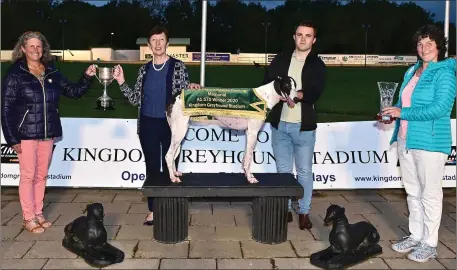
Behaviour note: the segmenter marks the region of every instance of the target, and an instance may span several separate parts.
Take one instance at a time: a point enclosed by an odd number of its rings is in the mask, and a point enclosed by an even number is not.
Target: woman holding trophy
[[[113,77],[119,83],[121,92],[126,96],[131,104],[138,107],[138,127],[137,131],[142,149],[145,157],[146,167],[146,174],[149,175],[160,172],[161,165],[165,174],[168,175],[168,169],[165,161],[165,157],[171,142],[171,132],[165,115],[166,107],[173,102],[172,98],[178,95],[183,89],[190,88],[201,88],[196,84],[190,83],[187,69],[183,62],[167,55],[166,51],[169,44],[169,37],[168,32],[164,27],[156,26],[151,31],[148,37],[148,45],[152,53],[152,60],[139,69],[138,76],[134,87],[132,88],[126,83],[122,67],[119,65],[115,67]],[[153,225],[153,202],[152,198],[148,197],[148,206],[149,212],[143,224],[149,226]]]
[[[446,49],[446,40],[441,29],[434,25],[427,25],[420,28],[415,34],[413,40],[417,48],[418,62],[407,71],[400,89],[399,99],[396,105],[382,110],[382,116],[392,116],[395,120],[395,127],[391,143],[398,141],[397,150],[401,169],[403,185],[407,194],[407,201],[409,212],[409,229],[410,235],[400,242],[392,245],[392,249],[401,253],[406,253],[413,250],[408,256],[409,259],[418,262],[425,262],[437,256],[436,249],[438,242],[438,232],[441,220],[443,195],[442,182],[446,160],[451,151],[452,139],[450,118],[456,94],[456,62],[454,58],[444,60]]]
[[[14,149],[18,156],[20,172],[19,189],[19,195],[25,229],[33,233],[41,233],[52,224],[42,214],[46,180],[51,159],[54,139],[62,136],[62,128],[58,111],[60,93],[69,98],[77,99],[81,97],[88,91],[92,76],[95,75],[96,70],[94,65],[89,66],[83,74],[77,84],[72,83],[66,79],[52,63],[52,57],[49,44],[44,35],[38,32],[29,31],[21,35],[13,50],[12,59],[12,64],[2,81],[1,114],[3,134],[8,145]]]

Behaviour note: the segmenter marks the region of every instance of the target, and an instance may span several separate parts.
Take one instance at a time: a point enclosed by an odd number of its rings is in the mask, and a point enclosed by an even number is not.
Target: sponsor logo
[[[329,182],[335,182],[336,180],[336,176],[334,175],[326,175],[314,174],[313,172],[313,181],[321,183],[326,184]]]
[[[63,161],[75,162],[73,161],[83,162],[98,161],[105,162],[120,162],[124,161],[137,162],[143,161],[143,152],[139,149],[131,149],[127,150],[118,148],[63,148],[64,150],[62,160]]]
[[[132,173],[128,171],[123,171],[121,174],[121,179],[125,181],[129,181],[132,183],[137,180],[144,181],[146,178],[146,174],[142,173]]]
[[[7,145],[8,144],[1,144],[1,163],[3,163],[18,164],[19,162],[18,157],[16,152],[12,147]],[[53,145],[53,149],[52,151],[54,152],[56,145]]]
[[[388,159],[387,150],[380,153],[376,151],[371,151],[345,151],[323,152],[314,152],[313,163],[316,164],[367,164],[372,163],[376,164],[381,163],[389,163]]]

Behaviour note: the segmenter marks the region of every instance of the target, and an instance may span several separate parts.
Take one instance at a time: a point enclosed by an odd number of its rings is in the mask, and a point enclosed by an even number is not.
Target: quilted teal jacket
[[[405,87],[421,63],[421,59],[405,73],[403,82],[400,89],[399,100],[395,106],[402,108],[400,118],[396,120],[394,132],[390,144],[394,143],[397,139],[398,132],[401,118],[408,121],[406,144],[406,149],[417,149],[435,152],[441,152],[449,155],[451,153],[452,139],[450,118],[456,95],[456,60],[453,58],[449,58],[442,61],[430,63],[421,76],[412,94],[410,107],[402,107],[401,96]]]

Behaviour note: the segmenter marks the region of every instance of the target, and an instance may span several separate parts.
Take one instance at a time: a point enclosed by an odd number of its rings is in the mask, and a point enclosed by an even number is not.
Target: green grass
[[[376,81],[395,81],[400,83],[407,67],[328,67],[328,74],[325,91],[316,105],[319,115],[318,122],[336,122],[373,120],[379,109],[379,93]],[[137,115],[137,109],[130,104],[120,91],[115,80],[108,88],[108,95],[114,99],[116,111],[100,111],[95,109],[97,98],[102,95],[102,85],[94,78],[89,92],[82,98],[77,101],[62,97],[59,110],[62,117],[118,118],[135,119]],[[206,66],[206,87],[226,87],[239,88],[260,86],[264,73],[264,69],[251,66]],[[89,63],[57,63],[63,74],[73,81],[77,81],[81,74],[87,67]],[[128,82],[133,88],[140,64],[122,64]],[[200,66],[189,65],[188,69],[191,82],[200,82]],[[1,63],[2,77],[10,63]],[[451,117],[455,118],[455,106]],[[113,63],[105,65],[111,67]]]

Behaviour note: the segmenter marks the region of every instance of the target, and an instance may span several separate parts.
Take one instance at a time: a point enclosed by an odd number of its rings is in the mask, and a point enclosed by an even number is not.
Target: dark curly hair
[[[437,44],[437,48],[439,52],[438,57],[438,61],[440,61],[444,59],[445,58],[445,54],[447,50],[447,41],[441,28],[435,25],[431,24],[427,25],[425,25],[419,28],[415,33],[413,37],[413,43],[417,53],[417,43],[421,40],[428,37],[431,41],[432,39]]]

